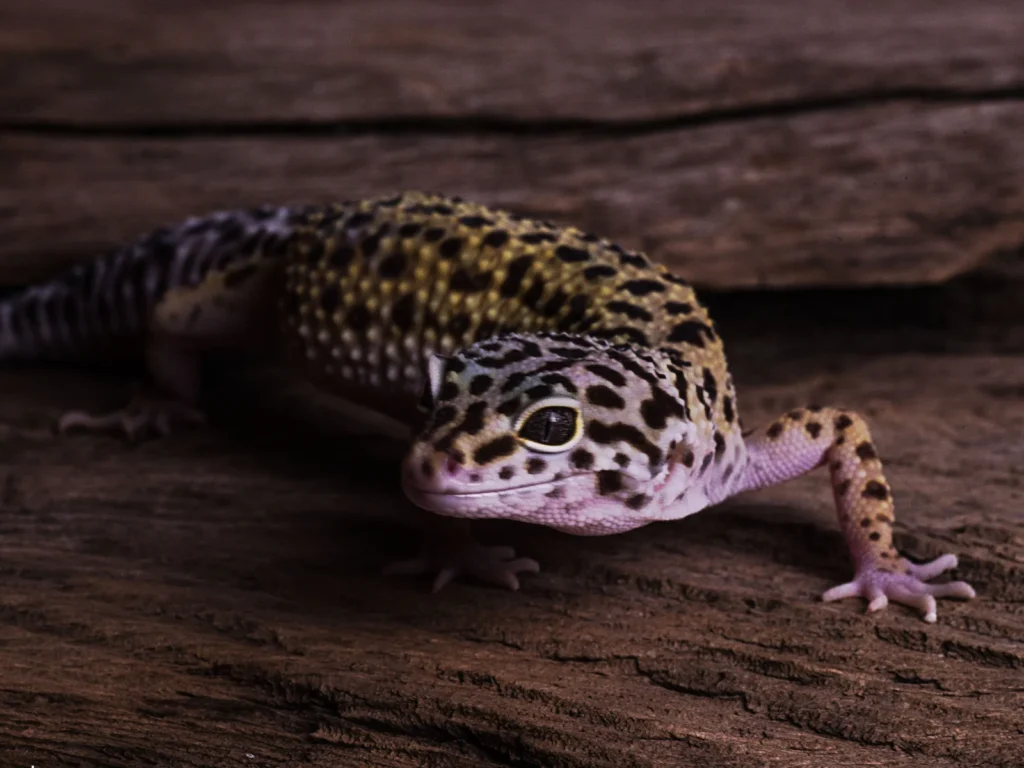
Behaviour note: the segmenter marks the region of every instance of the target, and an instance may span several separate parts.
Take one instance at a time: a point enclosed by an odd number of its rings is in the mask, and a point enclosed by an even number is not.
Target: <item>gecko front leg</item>
[[[791,411],[746,438],[749,460],[736,490],[751,490],[776,485],[826,464],[830,474],[839,521],[855,567],[854,580],[827,590],[822,596],[824,602],[859,596],[868,599],[868,611],[881,610],[892,600],[919,609],[927,623],[936,621],[936,597],[973,598],[976,592],[962,580],[938,585],[926,582],[958,564],[957,558],[951,554],[943,555],[928,563],[917,565],[900,556],[893,542],[894,505],[891,489],[883,474],[881,463],[865,421],[855,413],[839,409],[813,407]]]

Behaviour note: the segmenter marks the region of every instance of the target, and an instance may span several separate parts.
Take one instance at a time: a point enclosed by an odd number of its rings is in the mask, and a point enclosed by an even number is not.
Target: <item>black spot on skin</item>
[[[726,482],[730,479],[734,472],[734,468],[732,464],[728,464],[725,468],[722,474],[722,481]]]
[[[893,520],[885,514],[879,514],[874,518],[878,522],[887,525],[893,525]]]
[[[328,316],[333,315],[339,304],[340,300],[340,290],[338,284],[331,283],[322,290],[320,298],[320,304],[322,309]]]
[[[642,307],[623,301],[615,301],[607,303],[606,308],[609,311],[625,315],[631,319],[649,322],[653,320],[651,313]]]
[[[621,396],[612,389],[604,385],[595,385],[587,388],[586,393],[587,400],[592,404],[600,407],[612,409],[621,409],[625,408],[625,402]]]
[[[617,464],[623,468],[628,467],[631,462],[630,456],[620,452],[615,454],[614,460]]]
[[[355,255],[354,251],[351,247],[345,246],[340,246],[331,253],[329,261],[331,266],[336,269],[341,270],[347,268],[352,261]]]
[[[452,237],[444,240],[439,247],[439,255],[445,259],[453,259],[457,257],[461,251],[463,244],[462,238]]]
[[[873,524],[871,518],[866,517],[861,520],[860,525],[865,528],[869,527]]]
[[[803,409],[794,409],[787,413],[787,417],[795,421],[801,419],[804,413]]]
[[[533,245],[539,244],[543,242],[552,242],[556,239],[553,234],[545,232],[531,232],[518,236],[522,243]]]
[[[542,377],[540,381],[553,386],[557,385],[562,387],[568,393],[574,394],[578,391],[576,385],[568,377],[558,374],[549,374]]]
[[[555,487],[548,491],[545,495],[546,498],[555,499],[560,499],[564,497],[565,493],[564,488],[560,487]]]
[[[399,277],[405,269],[407,260],[405,256],[401,253],[393,253],[382,260],[378,268],[378,274],[383,278],[389,279]]]
[[[244,283],[256,274],[258,267],[254,264],[249,264],[227,272],[224,277],[224,285],[228,288],[233,288]]]
[[[727,423],[732,424],[735,420],[735,413],[733,401],[730,396],[723,397],[723,412]]]
[[[586,350],[561,347],[557,348],[552,348],[551,351],[554,355],[572,360],[577,360],[587,357],[588,354]]]
[[[831,462],[829,466],[830,472],[834,473],[839,471],[842,467],[842,463],[839,460]]]
[[[842,434],[835,439],[834,443],[837,447],[845,443],[845,438]]]
[[[706,368],[705,367],[703,377],[703,387],[708,396],[708,403],[712,405],[716,402],[718,393],[717,381],[710,369]]]
[[[586,250],[565,245],[559,245],[555,251],[555,255],[564,262],[570,263],[587,261],[590,257]]]
[[[345,323],[353,330],[358,331],[362,331],[369,327],[372,317],[368,309],[363,304],[358,304],[349,309]]]
[[[588,437],[598,444],[609,444],[622,441],[626,443],[645,454],[652,466],[661,462],[663,452],[655,445],[649,441],[642,431],[629,424],[619,423],[609,425],[592,419],[587,425],[586,429]]]
[[[669,314],[674,316],[690,314],[693,310],[693,306],[689,303],[672,301],[665,304],[665,311]]]
[[[876,531],[874,531],[870,533],[868,538],[872,541],[879,541],[881,537],[880,533]]]
[[[578,324],[583,322],[588,303],[587,296],[581,293],[573,296],[569,302],[569,312],[559,321],[558,326],[560,330],[572,330],[577,328]]]
[[[373,220],[372,214],[364,212],[357,212],[350,217],[346,222],[346,226],[350,228],[357,228],[369,223]]]
[[[498,406],[496,410],[500,414],[506,416],[511,416],[519,410],[520,406],[520,397],[517,396],[505,401]]]
[[[531,387],[525,391],[525,395],[532,401],[543,399],[549,397],[552,393],[552,388],[548,385],[542,384]]]
[[[635,296],[645,296],[655,292],[663,292],[665,288],[664,284],[659,281],[648,279],[630,280],[619,287]]]
[[[509,235],[507,231],[500,229],[489,232],[483,239],[481,244],[486,247],[499,248],[505,245],[509,239]]]
[[[608,495],[622,489],[622,477],[619,471],[613,470],[602,470],[597,473],[597,487],[599,495]]]
[[[859,444],[856,449],[856,453],[860,459],[865,460],[865,461],[878,458],[877,453],[873,446],[870,442],[865,441]]]
[[[453,214],[455,210],[449,205],[444,203],[434,204],[433,211],[434,213],[443,216],[449,216]]]
[[[812,421],[805,424],[805,429],[812,439],[816,439],[820,434],[822,429],[822,425],[817,422]]]
[[[380,244],[380,239],[379,235],[372,235],[367,237],[361,242],[360,246],[365,258],[370,259],[377,251]]]
[[[535,342],[528,340],[521,340],[521,348],[528,357],[544,357],[544,353],[539,346]]]
[[[670,273],[666,272],[662,276],[668,281],[674,284],[685,287],[689,287],[690,283],[685,279]]]
[[[710,327],[704,323],[699,321],[691,320],[680,323],[673,327],[668,337],[668,342],[682,342],[703,348],[705,345],[705,336],[712,339],[712,332]]]
[[[400,330],[405,331],[411,329],[414,319],[414,313],[416,302],[414,294],[408,293],[399,298],[392,307],[391,312],[391,320]]]
[[[503,357],[487,357],[478,359],[478,365],[490,368],[503,368],[522,361],[528,359],[528,355],[520,349],[514,349],[505,354]]]
[[[485,374],[474,376],[470,383],[469,390],[472,395],[477,396],[484,394],[489,389],[493,383],[493,378]]]
[[[849,489],[851,483],[850,480],[844,480],[835,487],[836,493],[840,497],[845,495]]]
[[[457,357],[451,357],[446,359],[446,366],[445,371],[448,372],[461,373],[466,369],[466,365],[465,361]]]
[[[434,469],[433,465],[429,460],[425,459],[421,464],[420,469],[422,475],[428,478],[432,477],[434,473]]]
[[[515,468],[511,466],[504,466],[499,472],[499,478],[503,480],[507,480],[512,478],[515,473]]]
[[[446,233],[443,228],[432,227],[425,230],[423,234],[423,240],[428,243],[433,243],[443,239]]]
[[[778,437],[782,432],[784,428],[783,424],[780,422],[774,422],[767,428],[766,434],[769,439],[774,439]]]
[[[555,293],[547,300],[541,310],[541,314],[547,317],[553,317],[561,310],[568,298],[567,294],[560,289],[556,289]]]
[[[406,223],[400,226],[398,230],[398,234],[400,238],[407,239],[415,237],[422,229],[422,224],[413,222],[414,223]]]
[[[459,388],[458,384],[452,381],[447,381],[442,386],[437,396],[438,401],[447,401],[452,400],[459,395]]]
[[[693,451],[689,449],[686,449],[681,458],[681,462],[684,466],[688,468],[692,468],[695,462],[695,455]]]
[[[599,361],[592,365],[587,367],[587,370],[591,372],[595,376],[599,376],[606,381],[617,387],[626,387],[626,377],[614,370],[615,369],[602,366]]]
[[[841,430],[845,429],[851,426],[853,422],[851,418],[844,413],[836,418],[834,424],[836,429]]]
[[[451,290],[463,293],[476,293],[487,290],[490,286],[492,272],[489,271],[485,272],[473,273],[463,268],[459,268],[453,273],[450,279],[449,286]]]
[[[542,297],[544,289],[544,282],[536,277],[530,287],[522,297],[521,301],[526,307],[535,308]]]
[[[478,473],[474,472],[469,475],[469,482],[474,483],[481,482],[482,476]]]
[[[631,357],[614,350],[608,350],[606,354],[611,359],[618,363],[622,367],[632,373],[639,378],[653,385],[657,382],[657,377],[641,366],[637,363]]]
[[[473,455],[474,463],[480,466],[485,466],[497,460],[515,453],[518,447],[516,439],[511,435],[506,434],[491,441],[477,448]],[[498,475],[504,479],[508,479],[512,473],[505,476],[505,471],[512,469],[505,466]]]
[[[813,413],[817,413],[822,410],[822,406],[816,404],[808,406],[807,410]]]
[[[639,254],[622,251],[619,254],[620,262],[627,265],[633,266],[640,269],[644,269],[649,267],[647,260]]]
[[[630,509],[637,510],[641,509],[649,504],[651,500],[650,496],[643,494],[635,494],[627,500],[626,504]]]
[[[458,222],[464,226],[475,229],[494,224],[491,220],[478,215],[468,215],[459,218]]]
[[[700,474],[704,473],[710,465],[713,459],[713,454],[709,453],[710,454],[705,455],[700,468]]]
[[[715,455],[716,460],[722,457],[725,450],[726,445],[724,437],[718,432],[714,433]]]
[[[508,267],[505,279],[502,284],[500,292],[503,297],[509,298],[517,295],[521,287],[524,278],[533,263],[533,258],[529,256],[520,256],[512,261]]]
[[[685,416],[685,412],[679,401],[659,388],[653,387],[651,398],[643,401],[640,406],[640,413],[649,428],[661,430],[666,428],[669,417],[681,419]]]
[[[583,448],[579,448],[572,453],[570,458],[574,466],[579,469],[584,470],[588,469],[594,464],[594,457],[592,453]]]
[[[876,480],[871,480],[866,485],[862,494],[866,498],[871,498],[881,501],[886,501],[889,497],[889,489],[885,484]]]
[[[457,338],[462,337],[469,329],[471,325],[470,317],[465,313],[456,313],[449,321],[447,328],[448,332]]]
[[[585,268],[583,274],[584,278],[589,281],[594,281],[602,278],[613,277],[618,274],[616,269],[607,265],[597,265]]]
[[[532,456],[526,463],[526,469],[529,474],[538,474],[542,472],[546,469],[547,463],[543,460]]]
[[[521,385],[528,377],[526,373],[521,372],[517,372],[510,375],[503,384],[500,390],[504,395]]]

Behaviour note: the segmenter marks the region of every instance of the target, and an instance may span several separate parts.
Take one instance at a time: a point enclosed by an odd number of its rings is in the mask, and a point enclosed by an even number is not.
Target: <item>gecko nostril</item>
[[[461,469],[461,465],[454,456],[449,456],[445,459],[444,468],[447,475],[455,475],[459,473]]]

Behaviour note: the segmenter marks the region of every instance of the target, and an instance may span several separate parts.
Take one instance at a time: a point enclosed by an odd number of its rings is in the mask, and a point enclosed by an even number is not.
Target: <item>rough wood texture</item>
[[[753,423],[811,399],[854,406],[869,416],[897,495],[899,545],[918,558],[955,550],[981,597],[967,604],[943,602],[938,625],[928,626],[900,607],[869,617],[856,601],[824,606],[815,597],[849,573],[825,478],[820,473],[771,492],[751,495],[689,519],[608,538],[575,538],[525,526],[484,526],[485,538],[508,540],[545,564],[516,594],[461,583],[431,597],[425,582],[379,577],[382,564],[413,551],[415,541],[384,445],[283,423],[294,412],[287,398],[263,417],[222,382],[215,426],[131,449],[113,440],[53,437],[48,427],[61,407],[113,404],[120,395],[101,379],[24,370],[0,374],[0,542],[0,754],[12,765],[351,766],[828,766],[842,765],[1019,766],[1024,747],[1019,718],[1024,699],[1024,571],[1021,479],[1024,462],[1024,319],[1011,302],[1020,285],[1000,294],[910,293],[721,297],[713,302],[733,354],[745,418]],[[966,321],[974,304],[990,321]],[[991,315],[997,297],[1006,312]]]
[[[1024,4],[911,0],[863,8],[847,2],[720,3],[647,0],[632,3],[314,2],[205,3],[109,2],[81,4],[51,0],[0,6],[0,277],[0,285],[36,279],[154,226],[209,208],[257,202],[367,195],[400,188],[441,189],[583,225],[651,252],[704,285],[717,287],[933,283],[973,268],[995,251],[1024,242],[1024,164],[1017,146],[1024,112]]]
[[[373,120],[428,117],[527,120],[650,120],[769,105],[906,93],[964,95],[1024,89],[1024,51],[1020,44],[1024,7],[999,0],[978,0],[967,9],[960,0],[898,0],[881,5],[832,0],[805,2],[634,0],[630,3],[475,0],[366,0],[350,2],[260,0],[245,2],[114,0],[98,3],[39,0],[32,3],[5,3],[0,14],[0,70],[8,73],[0,98],[0,114],[8,125],[39,121],[81,125],[142,125]]]

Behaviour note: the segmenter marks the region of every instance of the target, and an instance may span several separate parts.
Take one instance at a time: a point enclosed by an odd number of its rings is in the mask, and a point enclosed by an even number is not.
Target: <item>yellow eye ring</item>
[[[531,450],[544,453],[560,453],[568,450],[577,444],[583,436],[583,422],[581,408],[576,400],[566,397],[552,397],[533,403],[521,412],[514,422],[514,431],[518,440]]]

